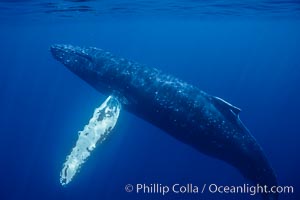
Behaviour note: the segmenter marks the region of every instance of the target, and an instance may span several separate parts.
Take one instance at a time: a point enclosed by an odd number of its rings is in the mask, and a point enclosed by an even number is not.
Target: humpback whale
[[[265,185],[269,187],[273,186],[277,186],[277,181],[276,176],[261,147],[240,120],[239,115],[241,110],[222,99],[208,94],[194,86],[187,83],[171,75],[166,74],[155,68],[151,68],[130,60],[115,56],[112,54],[101,49],[90,47],[85,48],[69,45],[53,45],[49,48],[53,56],[70,70],[97,90],[106,95],[114,94],[122,104],[122,108],[151,123],[182,142],[209,156],[222,160],[230,164],[240,171],[243,176],[255,184]],[[277,199],[279,195],[272,193],[262,195],[264,199]]]

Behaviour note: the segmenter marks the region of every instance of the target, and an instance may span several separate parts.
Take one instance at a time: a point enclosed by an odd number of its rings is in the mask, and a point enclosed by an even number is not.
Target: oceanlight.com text
[[[246,184],[238,185],[220,185],[212,183],[213,184],[206,184],[198,185],[190,183],[184,184],[175,183],[170,185],[158,183],[147,184],[145,183],[138,183],[136,184],[127,184],[125,187],[125,191],[129,193],[144,194],[155,194],[166,195],[170,193],[179,194],[202,194],[206,193],[217,194],[217,193],[222,194],[247,194],[252,196],[259,194],[294,194],[294,186],[270,186],[257,184],[255,185]]]

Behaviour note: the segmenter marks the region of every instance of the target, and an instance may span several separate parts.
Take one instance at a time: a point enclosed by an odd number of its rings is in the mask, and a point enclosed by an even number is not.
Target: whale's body
[[[212,96],[202,91],[196,87],[188,84],[170,75],[164,74],[159,70],[154,68],[150,68],[125,59],[116,57],[109,53],[97,48],[83,48],[66,45],[52,45],[51,50],[54,57],[61,62],[73,72],[100,92],[108,95],[112,93],[117,95],[122,99],[124,108],[147,121],[160,128],[179,140],[210,156],[223,160],[234,166],[248,179],[257,184],[271,186],[277,185],[276,177],[260,146],[239,119],[239,109],[232,105],[217,97]],[[264,194],[264,199],[276,199],[278,195]]]

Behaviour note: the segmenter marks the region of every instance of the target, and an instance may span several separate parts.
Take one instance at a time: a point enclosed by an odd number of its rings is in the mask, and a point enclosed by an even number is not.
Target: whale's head
[[[92,48],[83,48],[77,47],[70,45],[51,45],[50,50],[55,59],[56,59],[65,65],[65,66],[78,75],[84,71],[86,72],[89,68],[89,70],[93,70],[94,66],[94,56],[91,52]]]
[[[116,85],[116,76],[120,75],[119,70],[121,68],[115,67],[120,65],[119,61],[110,53],[98,48],[91,47],[85,48],[69,45],[61,45],[56,44],[51,46],[50,50],[54,58],[63,64],[71,71],[102,93],[110,93],[113,91],[119,91],[123,89]]]

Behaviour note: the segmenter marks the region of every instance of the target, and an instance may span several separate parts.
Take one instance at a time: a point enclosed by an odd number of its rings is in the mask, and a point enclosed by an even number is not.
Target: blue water
[[[292,1],[235,1],[159,1],[155,0],[123,1],[27,1],[0,1],[0,104],[1,108],[0,123],[1,130],[0,145],[0,200],[69,199],[103,200],[108,199],[259,199],[261,195],[205,194],[145,194],[127,193],[124,189],[126,184],[144,183],[149,184],[157,183],[171,185],[175,183],[200,185],[215,183],[221,185],[239,185],[248,183],[236,169],[226,163],[207,156],[176,140],[157,128],[125,111],[121,112],[119,121],[111,137],[94,151],[79,173],[67,187],[62,187],[59,182],[59,176],[62,165],[77,140],[78,132],[87,123],[93,112],[106,98],[69,71],[60,63],[53,59],[49,51],[49,46],[56,43],[63,43],[81,46],[95,46],[150,66],[154,66],[185,80],[210,94],[218,96],[241,108],[241,119],[262,146],[277,175],[279,185],[294,185],[295,194],[281,194],[280,199],[300,199],[299,188],[300,184],[299,177],[300,158],[299,154],[300,68],[300,2],[296,0]]]

